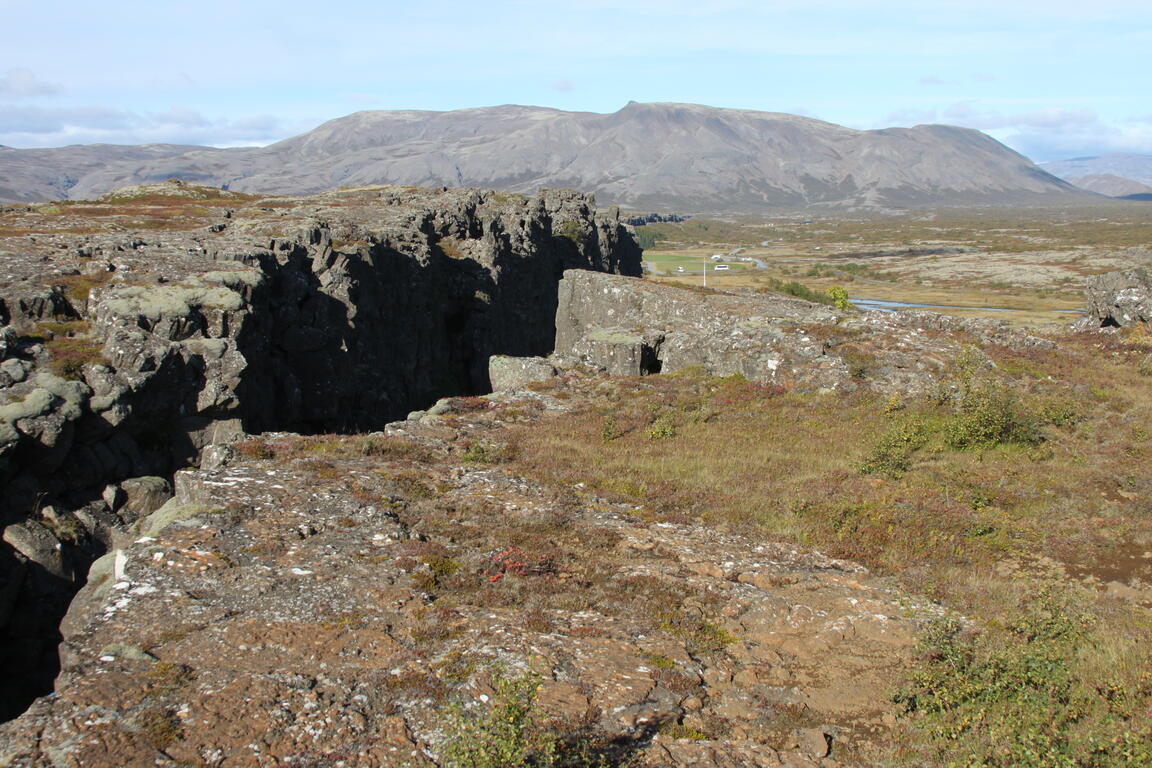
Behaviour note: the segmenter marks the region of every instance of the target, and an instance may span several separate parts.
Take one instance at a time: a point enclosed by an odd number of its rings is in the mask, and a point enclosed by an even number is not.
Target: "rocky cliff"
[[[58,208],[6,210],[0,230],[0,315],[3,362],[0,366],[0,513],[5,542],[0,553],[0,627],[5,669],[25,669],[29,674],[6,674],[0,698],[9,717],[49,686],[55,667],[55,625],[92,559],[110,547],[123,527],[163,502],[166,479],[178,468],[199,464],[206,448],[239,433],[286,429],[308,433],[376,429],[445,395],[488,391],[487,362],[491,354],[544,354],[552,348],[557,285],[564,269],[575,267],[639,274],[639,249],[615,216],[597,216],[592,200],[572,192],[547,192],[531,199],[472,190],[437,191],[389,188],[340,192],[317,198],[265,200],[174,184],[119,192],[99,202]]]
[[[658,372],[673,373],[697,367],[715,376],[741,375],[751,381],[793,388],[847,392],[866,387],[885,392],[925,392],[936,386],[941,374],[960,352],[967,337],[980,339],[980,343],[1023,348],[1050,348],[1052,342],[1008,329],[1006,325],[988,321],[953,318],[927,312],[890,313],[842,311],[773,293],[736,295],[717,291],[695,290],[585,271],[568,271],[560,285],[556,325],[556,356],[561,360],[588,365],[619,375],[639,375]]]

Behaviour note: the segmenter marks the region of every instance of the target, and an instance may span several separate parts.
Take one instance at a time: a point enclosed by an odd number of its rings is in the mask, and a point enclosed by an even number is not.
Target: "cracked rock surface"
[[[722,529],[667,523],[575,488],[545,487],[494,464],[469,460],[474,444],[499,445],[509,423],[548,417],[537,396],[529,392],[446,402],[441,414],[390,424],[386,434],[311,437],[272,433],[230,445],[216,469],[178,472],[174,499],[136,524],[132,538],[100,560],[64,622],[63,670],[55,693],[0,729],[0,764],[15,766],[399,766],[442,755],[452,705],[480,712],[504,678],[536,680],[535,706],[564,732],[611,744],[643,765],[836,766],[863,764],[871,735],[888,727],[889,695],[912,651],[914,631],[932,609],[897,593],[856,565],[780,544],[753,543]]]

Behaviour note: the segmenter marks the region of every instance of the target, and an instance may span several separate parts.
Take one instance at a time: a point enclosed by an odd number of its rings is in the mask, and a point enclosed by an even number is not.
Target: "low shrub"
[[[958,765],[997,768],[1097,768],[1152,765],[1152,720],[1147,719],[1146,702],[1152,691],[1152,674],[1145,668],[1142,676],[1121,674],[1100,678],[1085,673],[1087,650],[1104,644],[1094,633],[1097,619],[1067,593],[1067,584],[1044,585],[1036,596],[1022,596],[1015,619],[979,632],[965,630],[956,619],[940,619],[921,639],[922,660],[910,683],[894,697],[908,714],[916,714],[929,753],[966,756]],[[1112,663],[1124,652],[1107,648]]]
[[[869,454],[860,465],[860,472],[864,474],[881,474],[891,476],[899,476],[910,468],[913,454],[926,444],[928,435],[927,428],[922,421],[913,421],[899,424],[890,428],[882,434]]]
[[[948,446],[957,449],[967,449],[1007,444],[1036,445],[1043,439],[1036,418],[1022,406],[1018,396],[1004,384],[993,380],[983,380],[968,388],[962,395],[958,409],[945,426],[945,439]]]

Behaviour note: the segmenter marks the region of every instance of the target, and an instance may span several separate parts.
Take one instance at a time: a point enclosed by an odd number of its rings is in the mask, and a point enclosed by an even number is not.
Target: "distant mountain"
[[[795,115],[666,103],[632,103],[613,114],[570,112],[538,107],[508,106],[450,111],[362,111],[324,124],[312,131],[264,148],[222,150],[161,145],[150,147],[73,147],[56,150],[17,150],[0,154],[0,198],[28,200],[44,197],[90,198],[120,186],[177,178],[242,191],[291,194],[312,193],[337,187],[389,183],[428,186],[479,186],[529,193],[540,187],[569,187],[595,193],[599,202],[647,210],[743,210],[775,206],[888,206],[978,203],[1034,203],[1091,197],[1034,166],[1029,160],[976,130],[940,125],[861,131]]]
[[[1042,163],[1040,167],[1049,173],[1066,180],[1093,175],[1114,175],[1152,186],[1152,154],[1113,153],[1096,156],[1079,157],[1067,160]]]
[[[1106,196],[1118,198],[1131,198],[1142,199],[1152,196],[1152,186],[1127,178],[1111,174],[1094,174],[1081,177],[1073,177],[1066,180],[1081,188]]]
[[[182,155],[201,148],[184,145],[152,145],[126,146],[97,144],[50,149],[14,149],[0,146],[0,202],[25,202],[75,197],[72,191],[83,180],[112,168],[124,168],[123,175],[131,175],[163,159]]]

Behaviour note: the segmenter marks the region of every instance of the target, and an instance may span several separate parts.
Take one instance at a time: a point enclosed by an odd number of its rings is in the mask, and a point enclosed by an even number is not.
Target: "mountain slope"
[[[1092,175],[1115,175],[1145,184],[1152,185],[1152,154],[1120,153],[1112,153],[1096,156],[1080,157],[1062,161],[1047,162],[1040,165],[1042,169],[1065,180]]]
[[[73,197],[72,191],[77,184],[109,167],[124,167],[124,176],[136,176],[139,169],[152,166],[169,158],[178,157],[203,148],[184,145],[152,145],[130,146],[104,145],[73,146],[53,149],[15,149],[0,145],[0,202],[24,202]]]
[[[73,198],[91,197],[120,186],[177,177],[240,191],[294,194],[311,193],[339,187],[389,183],[428,186],[482,186],[529,193],[540,187],[570,187],[595,193],[599,201],[635,207],[697,210],[752,209],[766,206],[927,204],[978,202],[1034,202],[1088,195],[1037,168],[1030,161],[976,130],[937,125],[859,131],[796,115],[678,104],[631,104],[612,114],[569,112],[539,107],[507,106],[440,112],[414,111],[361,112],[333,120],[308,133],[259,149],[222,150],[199,148],[160,154],[152,159],[111,158],[100,167],[71,172],[72,185],[46,185]],[[0,184],[30,194],[5,179],[10,170],[5,158],[32,150],[0,151]]]
[[[1091,174],[1080,177],[1073,177],[1066,179],[1080,188],[1111,197],[1122,198],[1145,198],[1152,195],[1152,186],[1127,178],[1113,174]]]

